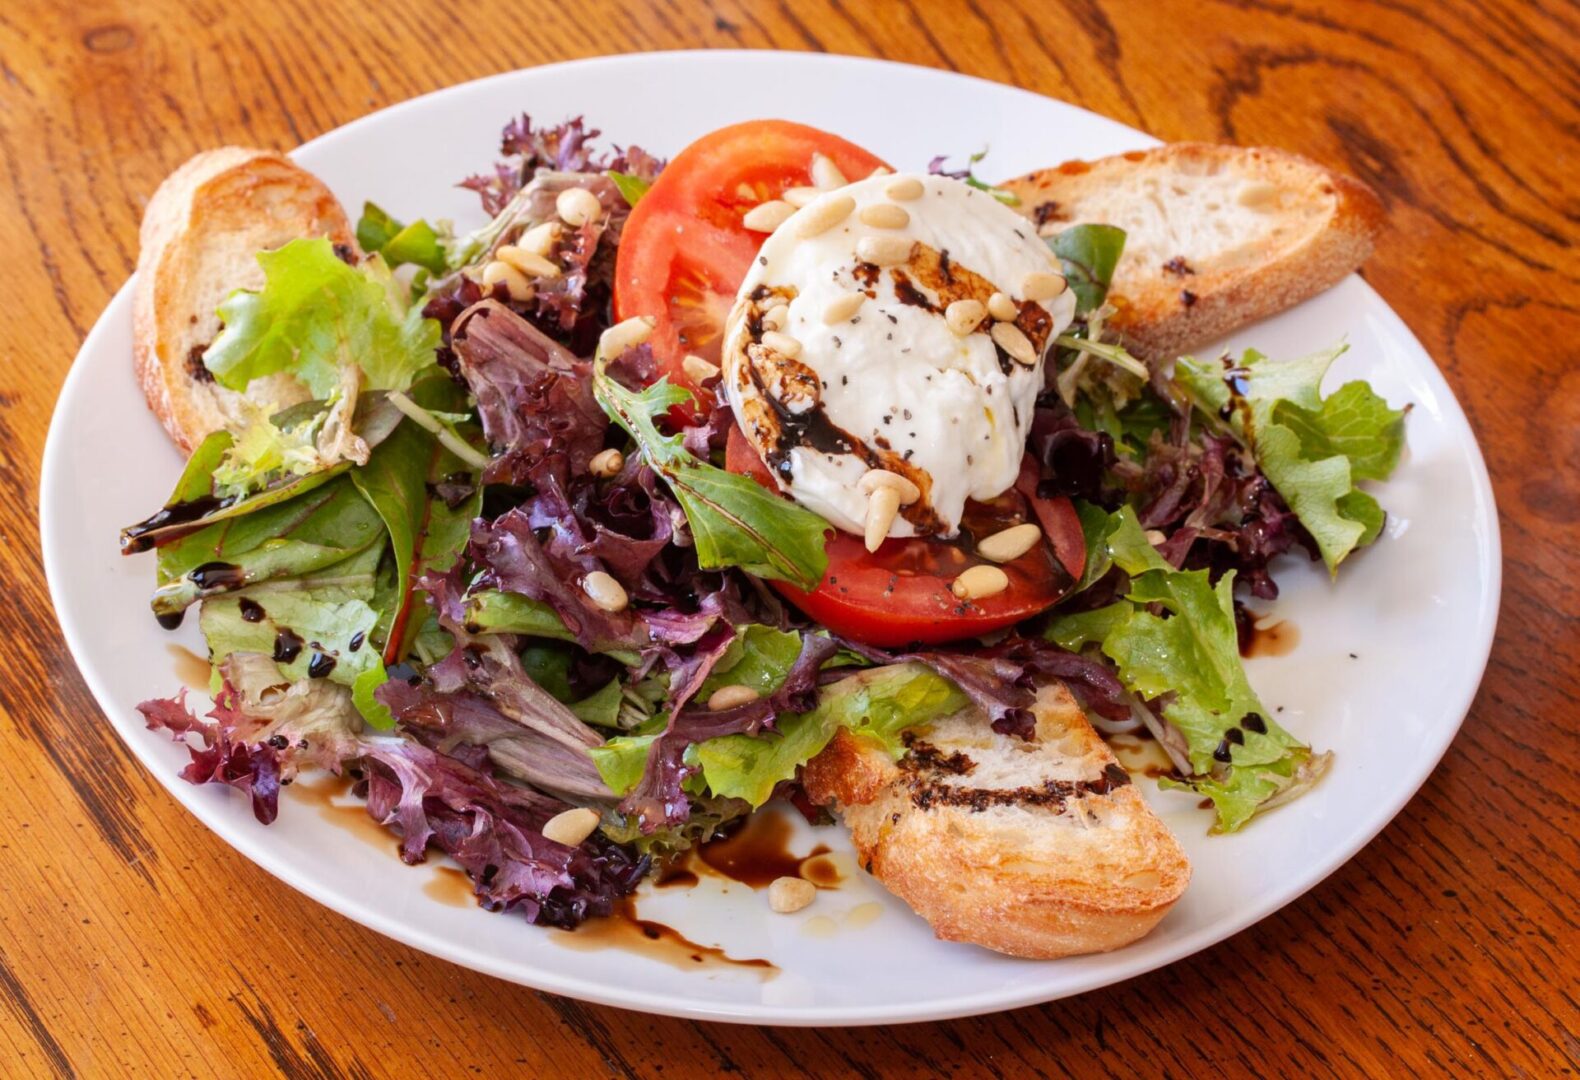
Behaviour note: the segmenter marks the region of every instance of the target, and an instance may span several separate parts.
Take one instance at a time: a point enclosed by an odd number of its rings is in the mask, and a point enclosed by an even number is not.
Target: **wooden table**
[[[1204,1074],[1213,1069],[1269,1075],[1559,1074],[1580,1060],[1576,1002],[1580,679],[1580,529],[1580,185],[1580,10],[1559,0],[1388,0],[1374,4],[1316,0],[770,3],[499,4],[476,26],[454,17],[462,5],[285,0],[277,4],[17,0],[0,6],[0,298],[0,567],[3,571],[0,784],[0,1074],[347,1077],[484,1073],[652,1076],[697,1073],[872,1075]],[[873,55],[978,74],[1069,100],[1170,139],[1234,140],[1287,147],[1355,172],[1382,193],[1392,224],[1366,274],[1438,359],[1483,440],[1503,515],[1506,585],[1501,628],[1486,681],[1462,733],[1422,792],[1366,851],[1298,902],[1224,944],[1156,974],[1074,1000],[961,1022],[881,1030],[775,1031],[645,1017],[550,997],[463,970],[378,937],[285,888],[206,832],[137,765],[104,721],[61,642],[43,581],[36,529],[38,468],[51,406],[79,341],[133,266],[141,208],[163,175],[197,149],[238,142],[286,148],[390,103],[477,76],[576,56],[684,46],[775,47]]]

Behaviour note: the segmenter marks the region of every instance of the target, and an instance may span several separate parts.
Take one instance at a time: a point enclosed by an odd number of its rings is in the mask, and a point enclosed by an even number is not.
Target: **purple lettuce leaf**
[[[560,480],[586,472],[590,459],[603,449],[608,420],[592,396],[589,366],[502,304],[491,300],[469,307],[453,323],[451,344],[459,373],[476,399],[478,415],[494,455],[483,475],[486,483],[526,484],[534,467],[552,455],[559,455]]]
[[[624,150],[616,146],[608,156],[593,146],[601,131],[586,128],[583,117],[574,117],[557,126],[534,127],[528,114],[508,122],[502,131],[500,151],[505,160],[498,162],[492,173],[467,178],[460,186],[478,193],[484,209],[490,216],[497,215],[517,192],[542,168],[561,172],[598,173],[614,170],[652,181],[662,169],[665,162],[634,146]]]

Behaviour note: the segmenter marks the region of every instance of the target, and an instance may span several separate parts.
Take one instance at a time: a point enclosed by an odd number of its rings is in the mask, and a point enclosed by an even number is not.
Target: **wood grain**
[[[269,4],[17,0],[0,6],[0,289],[0,567],[7,585],[0,626],[9,654],[0,687],[0,852],[0,1073],[9,1076],[281,1076],[782,1074],[796,1067],[820,1075],[1571,1075],[1580,1056],[1577,929],[1580,613],[1580,227],[1580,9],[1561,0],[1201,0],[801,2],[493,5],[474,23],[454,5],[293,0]],[[972,73],[1069,100],[1170,139],[1224,139],[1281,146],[1356,172],[1384,194],[1391,226],[1366,274],[1438,359],[1481,436],[1501,505],[1506,555],[1503,617],[1488,676],[1464,730],[1422,792],[1372,845],[1302,900],[1220,946],[1154,975],[1078,999],[981,1019],[894,1029],[792,1032],[640,1017],[537,994],[436,961],[366,931],[284,888],[203,830],[138,767],[107,727],[61,643],[43,583],[36,528],[38,467],[51,405],[82,335],[133,266],[140,210],[162,176],[196,150],[234,141],[286,148],[374,109],[463,79],[564,58],[681,46],[775,47],[873,55]]]

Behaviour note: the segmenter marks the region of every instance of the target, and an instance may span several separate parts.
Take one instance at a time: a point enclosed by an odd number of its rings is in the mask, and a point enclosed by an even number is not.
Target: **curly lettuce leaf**
[[[371,258],[354,268],[337,257],[328,239],[299,239],[257,256],[266,280],[261,291],[237,290],[218,307],[224,328],[203,356],[204,363],[220,385],[241,392],[253,379],[282,372],[297,376],[316,398],[328,398],[340,384],[342,365],[359,364],[369,389],[407,389],[419,373],[435,364],[440,338],[439,323],[423,317],[420,307],[408,307],[382,259]]]
[[[1216,830],[1227,832],[1239,828],[1256,808],[1283,789],[1268,776],[1292,777],[1299,764],[1312,756],[1309,749],[1275,721],[1250,684],[1240,658],[1233,606],[1233,572],[1225,574],[1214,587],[1206,570],[1177,571],[1148,542],[1133,510],[1127,506],[1116,513],[1106,545],[1110,559],[1131,577],[1130,588],[1124,600],[1093,611],[1056,617],[1045,633],[1062,647],[1074,651],[1094,643],[1114,663],[1126,688],[1146,701],[1160,704],[1163,717],[1184,737],[1193,774],[1182,783],[1212,799],[1218,812]]]
[[[636,442],[648,464],[666,481],[686,515],[700,566],[707,570],[736,566],[757,577],[784,580],[806,590],[818,585],[827,567],[824,534],[832,528],[821,517],[769,491],[750,478],[733,474],[698,459],[683,447],[681,435],[662,435],[655,422],[676,406],[692,401],[691,393],[663,379],[639,392],[627,389],[605,371],[608,358],[600,355],[594,366],[594,394],[601,407]]]
[[[1394,410],[1363,381],[1351,381],[1324,398],[1320,385],[1331,365],[1348,347],[1342,345],[1290,361],[1274,361],[1251,349],[1230,367],[1184,357],[1176,364],[1175,381],[1210,420],[1228,428],[1251,451],[1261,469],[1315,541],[1331,574],[1353,550],[1376,540],[1386,518],[1376,499],[1354,486],[1360,481],[1385,479],[1396,466],[1403,449],[1405,410]]]

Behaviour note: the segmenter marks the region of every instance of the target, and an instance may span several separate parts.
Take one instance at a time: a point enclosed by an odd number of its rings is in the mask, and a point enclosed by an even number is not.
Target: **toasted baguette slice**
[[[1002,185],[1015,193],[1044,236],[1078,223],[1108,223],[1127,230],[1125,250],[1114,275],[1110,297],[1118,310],[1108,324],[1136,354],[1167,360],[1327,289],[1358,268],[1370,254],[1384,217],[1381,204],[1369,186],[1296,155],[1276,150],[1186,143],[1118,155],[1089,163],[1076,161],[1023,176]]]
[[[327,236],[334,244],[353,245],[352,229],[339,203],[320,180],[273,151],[229,147],[198,154],[165,179],[148,205],[141,225],[137,283],[134,298],[134,355],[137,375],[148,404],[173,439],[189,453],[209,432],[237,425],[244,414],[243,395],[218,387],[200,361],[203,352],[221,330],[216,307],[233,289],[261,287],[264,278],[255,256],[297,238]],[[293,377],[281,374],[253,381],[244,395],[256,405],[285,406],[307,399],[307,392]]]
[[[803,771],[803,785],[814,802],[832,806],[848,825],[862,865],[931,924],[938,936],[1026,958],[1050,958],[1118,949],[1148,933],[1178,899],[1189,881],[1190,867],[1174,836],[1154,814],[1062,684],[1040,690],[1035,706],[1036,730],[1033,741],[995,733],[975,709],[909,732],[909,750],[897,765],[876,745],[842,731]]]

